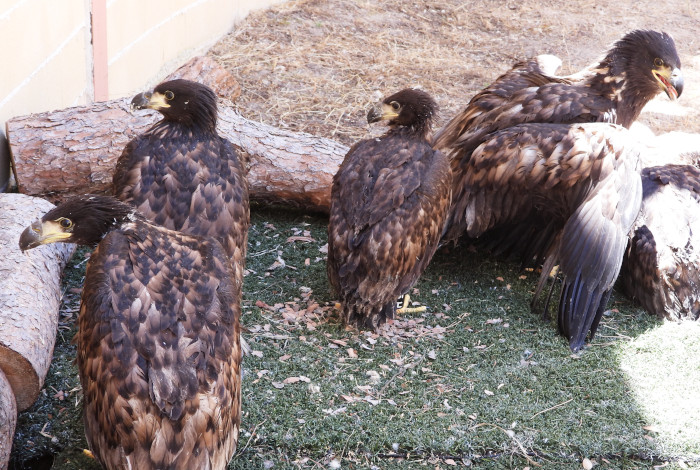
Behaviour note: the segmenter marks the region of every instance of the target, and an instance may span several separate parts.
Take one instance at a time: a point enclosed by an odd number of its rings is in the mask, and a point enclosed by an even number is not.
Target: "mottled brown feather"
[[[333,180],[330,217],[328,232],[329,244],[327,269],[330,282],[339,296],[345,322],[360,327],[376,328],[394,316],[396,299],[413,285],[428,265],[438,245],[450,199],[450,174],[448,161],[441,152],[433,150],[426,138],[430,126],[409,124],[396,125],[384,136],[359,142],[350,149]]]
[[[662,59],[665,66],[680,69],[680,61],[672,38],[665,33],[637,30],[629,33],[615,43],[601,59],[576,74],[566,77],[558,77],[544,73],[536,58],[517,64],[508,72],[499,77],[494,83],[472,98],[466,108],[443,127],[436,135],[436,148],[446,149],[453,160],[468,159],[471,152],[490,133],[522,123],[572,123],[601,122],[616,123],[628,128],[637,118],[645,104],[662,91],[652,73],[655,59]],[[683,86],[682,76],[678,75],[672,83],[677,86],[679,96]]]
[[[589,330],[593,336],[611,289],[619,272],[626,243],[626,237],[641,203],[640,157],[638,149],[624,128],[609,124],[558,125],[554,124],[525,124],[497,132],[475,150],[465,172],[461,174],[458,187],[462,190],[458,203],[458,212],[466,215],[457,222],[468,236],[477,238],[493,229],[505,228],[511,233],[499,241],[514,245],[528,256],[545,262],[536,297],[542,289],[553,267],[559,264],[563,282],[559,311],[559,330],[569,339],[571,348],[576,351],[581,347]],[[522,230],[536,227],[524,238]]]
[[[237,446],[241,404],[240,283],[235,281],[231,260],[216,239],[185,234],[164,228],[146,220],[131,207],[110,197],[87,196],[70,200],[55,208],[26,230],[19,242],[24,250],[52,240],[41,241],[46,221],[64,221],[62,225],[51,222],[50,227],[59,227],[69,235],[63,241],[85,244],[99,243],[88,261],[76,334],[77,362],[83,393],[83,416],[87,441],[97,461],[106,469],[225,469]]]
[[[221,242],[228,255],[232,257],[236,271],[235,282],[242,282],[249,222],[248,184],[245,170],[236,151],[230,142],[217,134],[216,127],[216,99],[214,93],[203,85],[182,80],[160,84],[155,90],[173,90],[175,94],[173,101],[187,100],[187,109],[178,109],[178,114],[164,112],[164,119],[128,143],[117,162],[113,179],[113,190],[116,197],[134,206],[149,219],[164,227],[194,235],[211,236]]]
[[[622,288],[627,295],[643,306],[649,313],[672,320],[691,319],[697,321],[700,317],[700,256],[697,250],[700,246],[700,171],[695,167],[684,165],[666,165],[646,168],[642,171],[643,197],[641,210],[629,237],[629,242],[620,275]]]

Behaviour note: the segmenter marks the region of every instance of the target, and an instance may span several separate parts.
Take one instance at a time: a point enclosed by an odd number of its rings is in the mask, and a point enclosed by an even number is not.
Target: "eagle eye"
[[[62,228],[67,229],[71,228],[73,226],[73,222],[69,219],[65,218],[61,218],[58,222]]]
[[[663,60],[659,58],[655,58],[654,61],[654,66],[658,68],[663,66],[664,64]]]
[[[173,92],[168,90],[164,93],[165,99],[169,101],[173,99],[174,98],[174,94]]]
[[[390,104],[393,110],[399,110],[400,106],[400,104],[396,101],[392,101]]]

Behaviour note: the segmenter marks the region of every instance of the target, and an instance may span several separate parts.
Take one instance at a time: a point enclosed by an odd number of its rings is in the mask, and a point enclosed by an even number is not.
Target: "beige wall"
[[[241,19],[253,8],[262,8],[277,2],[273,0],[252,0],[244,1],[222,0],[160,0],[154,1],[132,0],[107,0],[107,36],[109,83],[109,97],[114,98],[129,95],[141,90],[145,84],[144,76],[149,85],[154,84],[180,65],[187,59],[209,48],[221,37],[232,29],[234,22]]]
[[[155,83],[193,56],[206,50],[225,34],[252,9],[264,8],[281,0],[0,0],[0,41],[3,63],[0,75],[0,189],[7,178],[7,156],[3,138],[6,120],[14,116],[57,109],[94,102],[93,64],[101,60],[107,64],[107,86],[109,99],[127,96]],[[107,57],[93,57],[90,19],[94,4],[99,2],[106,12]]]

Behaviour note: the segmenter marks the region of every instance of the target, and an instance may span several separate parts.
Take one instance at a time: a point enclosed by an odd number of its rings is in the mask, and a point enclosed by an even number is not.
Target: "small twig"
[[[263,424],[268,420],[266,419],[260,423],[256,424],[251,432],[251,434],[243,449],[239,452],[243,453],[246,450],[250,443],[252,439],[255,435],[257,428]]]
[[[541,411],[533,415],[530,419],[531,419],[541,414],[546,412],[560,407],[572,401],[574,399],[572,398],[559,404],[553,406],[547,409]]]
[[[509,434],[506,430],[499,426],[489,423],[480,423],[472,427],[472,429],[483,426],[490,426],[499,429],[516,442],[522,454],[529,463],[537,467],[541,467],[541,465],[530,458],[527,451],[518,439],[513,435]]]
[[[397,377],[402,376],[406,373],[408,367],[401,366],[398,372],[387,381],[378,392],[376,396],[379,398],[382,396],[385,390]],[[425,356],[421,356],[414,364],[413,362],[413,367],[418,366],[425,358]]]

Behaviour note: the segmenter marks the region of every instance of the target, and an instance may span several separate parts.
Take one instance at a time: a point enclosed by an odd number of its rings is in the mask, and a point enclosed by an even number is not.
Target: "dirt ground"
[[[474,94],[508,69],[517,60],[543,53],[555,54],[562,59],[561,75],[579,70],[595,60],[616,40],[626,32],[636,28],[662,30],[673,35],[682,63],[686,89],[678,102],[672,102],[662,93],[646,107],[639,121],[657,134],[673,131],[700,132],[700,92],[697,85],[700,74],[700,11],[693,0],[660,1],[642,0],[572,0],[565,2],[553,0],[431,0],[422,2],[402,0],[371,1],[361,0],[298,0],[284,3],[252,15],[210,50],[210,55],[227,67],[241,83],[244,92],[236,103],[244,116],[278,126],[331,138],[349,144],[369,134],[364,114],[371,103],[405,86],[420,86],[432,94],[442,107],[436,126],[442,125],[463,107]]]

